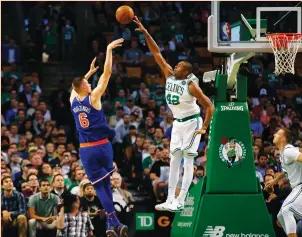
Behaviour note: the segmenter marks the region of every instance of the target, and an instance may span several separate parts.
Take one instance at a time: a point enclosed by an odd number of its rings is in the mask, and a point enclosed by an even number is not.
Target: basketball
[[[131,22],[133,20],[134,16],[134,12],[132,8],[128,6],[124,5],[124,6],[119,7],[116,12],[116,18],[119,23],[123,24],[127,24]]]

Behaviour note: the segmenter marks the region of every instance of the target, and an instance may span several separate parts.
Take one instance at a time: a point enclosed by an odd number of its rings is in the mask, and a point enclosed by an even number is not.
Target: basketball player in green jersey
[[[155,206],[155,209],[161,211],[181,211],[184,207],[184,201],[193,178],[193,165],[194,159],[197,155],[197,150],[201,139],[201,135],[205,133],[210,123],[214,111],[214,107],[209,98],[203,93],[198,84],[198,78],[192,72],[192,66],[189,62],[183,61],[179,62],[174,69],[164,60],[156,43],[136,16],[134,21],[138,27],[136,30],[143,33],[150,51],[154,57],[156,62],[164,73],[166,80],[166,91],[165,95],[167,103],[173,114],[174,118],[170,148],[170,154],[171,158],[170,165],[168,196],[166,202]],[[175,192],[179,177],[179,170],[182,158],[184,158],[184,173],[180,195],[175,199]],[[195,101],[198,101],[206,111],[204,122],[200,116],[200,108]]]

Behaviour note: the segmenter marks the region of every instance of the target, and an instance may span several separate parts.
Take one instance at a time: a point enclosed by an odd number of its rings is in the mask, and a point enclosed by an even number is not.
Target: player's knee
[[[193,151],[189,149],[188,150],[184,150],[183,152],[184,158],[191,158],[193,159],[199,154],[195,151]]]

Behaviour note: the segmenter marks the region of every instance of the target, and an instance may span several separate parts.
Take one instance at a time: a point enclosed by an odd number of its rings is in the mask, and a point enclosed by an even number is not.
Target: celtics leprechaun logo
[[[221,140],[221,144],[219,148],[219,156],[224,163],[226,163],[228,168],[234,167],[233,166],[241,163],[246,157],[246,149],[243,143],[233,137],[228,138],[224,137]]]

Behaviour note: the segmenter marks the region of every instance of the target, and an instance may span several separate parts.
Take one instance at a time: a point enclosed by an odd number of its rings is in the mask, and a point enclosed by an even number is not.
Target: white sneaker
[[[156,205],[155,208],[157,211],[168,211],[169,204],[170,206],[173,202],[173,200],[165,200],[167,201],[161,204]]]
[[[171,212],[181,212],[184,208],[184,203],[179,201],[180,200],[176,199],[168,206],[168,210]]]

